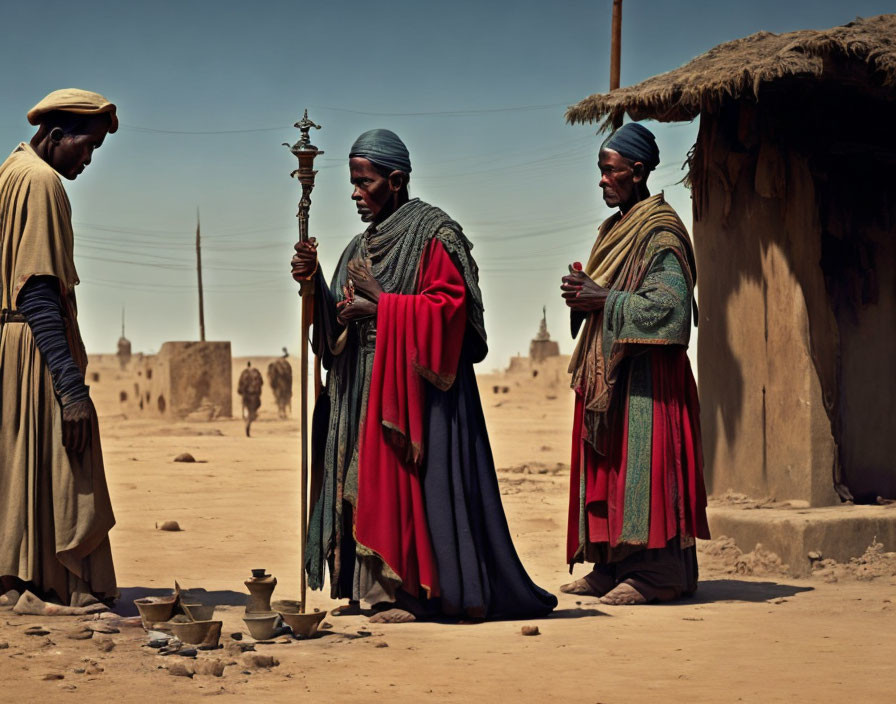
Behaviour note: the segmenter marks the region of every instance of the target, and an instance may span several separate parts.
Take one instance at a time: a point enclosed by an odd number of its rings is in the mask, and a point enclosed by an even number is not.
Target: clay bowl
[[[203,644],[212,632],[214,643],[207,644],[216,646],[219,639],[222,626],[222,621],[217,621],[207,620],[205,621],[194,621],[186,623],[176,623],[172,622],[170,625],[172,633],[185,644]],[[216,635],[213,631],[217,631]]]
[[[243,619],[252,637],[256,640],[265,640],[271,637],[276,630],[277,623],[280,618],[279,614],[275,612],[260,612],[246,614]]]
[[[215,609],[215,605],[206,605],[198,603],[188,603],[182,602],[181,606],[187,616],[194,621],[210,621],[213,617]]]
[[[298,637],[311,637],[316,633],[320,624],[326,615],[326,611],[322,611],[302,614],[282,611],[278,612],[283,620],[292,630],[294,635]]]
[[[161,598],[159,597],[148,597],[134,600],[134,602],[138,609],[143,623],[144,628],[151,628],[155,623],[168,621],[172,615],[176,599],[175,596]]]

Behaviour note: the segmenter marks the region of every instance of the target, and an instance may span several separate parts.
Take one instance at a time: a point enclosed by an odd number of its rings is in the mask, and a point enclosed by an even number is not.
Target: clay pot
[[[194,621],[187,623],[172,623],[170,624],[173,635],[180,639],[183,643],[195,645],[202,644],[217,647],[221,632],[222,626],[222,621],[215,621],[207,620],[205,621]]]
[[[205,605],[198,603],[189,603],[181,602],[181,607],[189,618],[194,621],[208,621],[212,619],[214,614],[215,609],[215,605]]]
[[[326,615],[326,611],[301,614],[281,611],[279,614],[283,620],[292,630],[294,635],[298,637],[311,637],[317,632],[319,625]]]
[[[172,615],[176,600],[175,596],[169,597],[148,597],[134,600],[141,617],[144,628],[149,629],[156,623],[168,621]]]
[[[265,640],[271,637],[275,631],[280,617],[278,613],[274,612],[267,612],[265,613],[247,613],[243,619],[252,637],[256,640]]]

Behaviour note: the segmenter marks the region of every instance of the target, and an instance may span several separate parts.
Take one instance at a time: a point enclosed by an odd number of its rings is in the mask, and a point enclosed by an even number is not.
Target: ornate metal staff
[[[302,298],[300,370],[301,486],[300,565],[300,612],[305,614],[306,596],[305,545],[307,537],[308,515],[309,443],[308,432],[308,381],[309,329],[313,320],[314,288],[311,278],[301,281],[300,294]],[[300,139],[292,146],[284,143],[298,159],[299,168],[291,172],[291,177],[297,177],[302,187],[302,195],[298,205],[297,217],[300,241],[308,241],[308,226],[311,201],[310,196],[317,172],[313,167],[314,158],[323,153],[310,143],[309,133],[311,128],[322,128],[310,120],[306,108],[303,118],[294,125],[301,133]],[[319,388],[319,367],[315,358],[315,401]]]

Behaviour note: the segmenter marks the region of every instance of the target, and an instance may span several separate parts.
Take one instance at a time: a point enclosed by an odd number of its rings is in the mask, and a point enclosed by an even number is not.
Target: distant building
[[[559,344],[555,341],[551,340],[550,335],[547,329],[546,318],[546,308],[543,306],[543,316],[540,323],[539,330],[535,337],[530,343],[529,356],[532,361],[539,362],[549,357],[559,356]]]

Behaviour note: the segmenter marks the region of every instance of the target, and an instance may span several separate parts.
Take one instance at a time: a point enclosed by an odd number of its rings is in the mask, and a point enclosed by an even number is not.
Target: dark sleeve
[[[581,311],[571,310],[570,315],[571,333],[573,338],[576,337],[583,323],[587,317],[588,313]]]
[[[25,317],[39,350],[50,371],[55,391],[63,406],[89,398],[89,392],[82,375],[71,354],[66,336],[58,280],[51,276],[36,276],[30,278],[18,296],[17,308]]]
[[[314,293],[315,299],[311,345],[314,353],[321,357],[322,363],[325,369],[329,369],[332,362],[332,356],[329,345],[333,344],[345,328],[337,319],[336,301],[319,268],[313,277]]]

